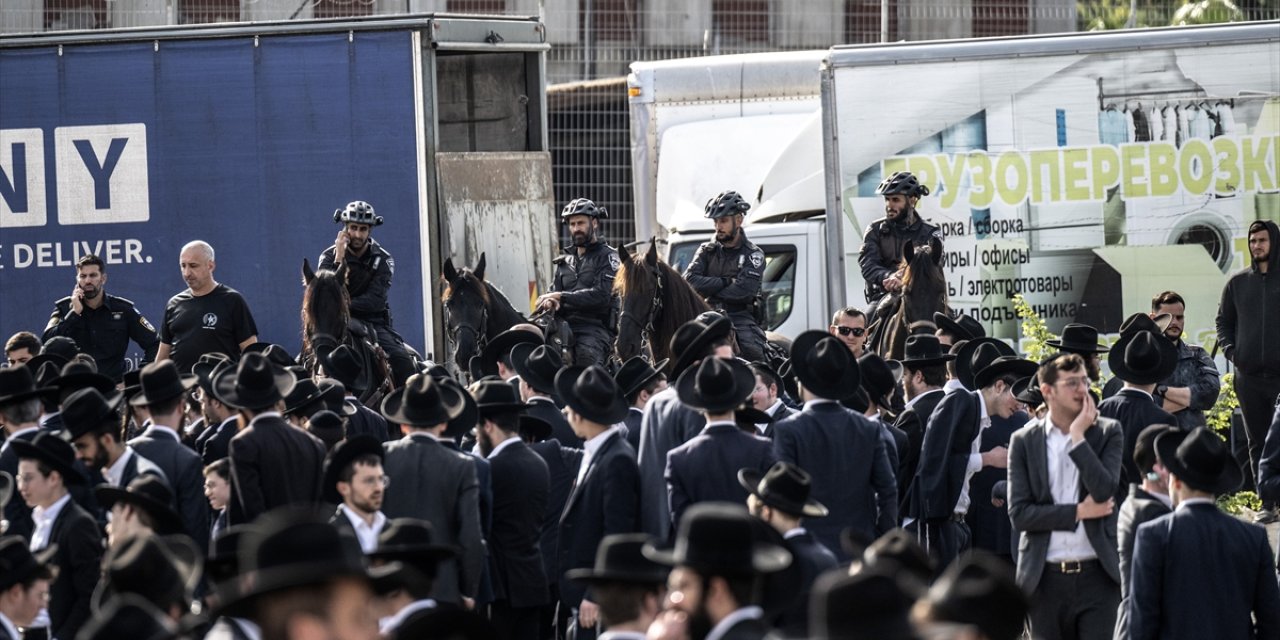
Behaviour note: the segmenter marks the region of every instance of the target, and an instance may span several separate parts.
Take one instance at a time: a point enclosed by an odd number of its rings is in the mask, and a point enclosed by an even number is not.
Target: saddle
[[[573,349],[575,342],[569,323],[565,320],[548,311],[541,311],[530,317],[528,321],[538,327],[542,332],[545,344],[558,350],[566,367],[574,364]]]

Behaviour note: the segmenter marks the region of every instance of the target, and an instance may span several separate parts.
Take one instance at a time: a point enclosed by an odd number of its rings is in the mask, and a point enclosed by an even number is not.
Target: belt
[[[1089,570],[1095,569],[1099,567],[1099,561],[1095,559],[1089,559],[1085,560],[1070,560],[1046,563],[1046,570],[1064,574],[1077,574]]]
[[[950,520],[953,522],[961,523],[965,521],[966,514],[961,512],[953,512],[950,517]]]

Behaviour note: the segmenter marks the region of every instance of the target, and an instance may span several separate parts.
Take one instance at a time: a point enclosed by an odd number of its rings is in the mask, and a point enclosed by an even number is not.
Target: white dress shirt
[[[436,601],[432,599],[415,600],[390,616],[379,619],[379,633],[385,636],[389,636],[400,627],[409,616],[421,610],[435,608],[438,606]]]
[[[1056,428],[1047,415],[1043,427],[1046,431],[1046,452],[1048,473],[1051,491],[1055,504],[1074,505],[1079,504],[1079,470],[1068,454],[1074,447],[1086,444],[1084,440],[1073,446],[1070,435]],[[1097,556],[1085,533],[1083,521],[1078,520],[1073,531],[1051,531],[1046,561],[1052,563],[1095,559]]]
[[[980,410],[980,428],[970,444],[970,454],[968,458],[960,493],[954,511],[960,514],[966,514],[971,502],[969,491],[970,479],[983,467],[981,455],[979,451],[981,443],[982,433],[992,425],[984,401],[979,394],[978,403]]]
[[[52,527],[60,512],[70,500],[70,494],[65,492],[62,497],[47,508],[39,506],[35,507],[32,512],[32,518],[35,526],[32,535],[29,548],[33,553],[45,549],[50,543],[50,538]]]
[[[125,445],[124,451],[117,460],[103,471],[103,475],[111,486],[123,488],[122,483],[124,470],[129,460],[136,454],[131,446]]]
[[[607,440],[616,433],[616,429],[612,427],[584,442],[584,453],[579,468],[578,474],[575,482],[575,486],[583,481],[588,471],[594,456]]]
[[[720,622],[716,624],[706,636],[705,640],[720,640],[728,631],[733,626],[739,622],[746,620],[759,619],[763,617],[763,609],[757,606],[746,606],[738,609],[725,616]]]
[[[377,549],[379,536],[388,519],[381,511],[375,513],[372,524],[368,523],[359,515],[343,504],[338,507],[346,516],[352,525],[362,548],[362,552],[367,554]]]
[[[500,443],[496,445],[486,458],[492,459],[502,450],[515,442],[520,441],[519,436],[514,436],[504,440]]]
[[[143,437],[160,438],[167,436],[176,442],[181,442],[181,438],[177,432],[173,428],[166,426],[152,423],[142,435]]]
[[[948,393],[958,390],[965,390],[963,383],[957,379],[953,378],[947,380],[943,387],[943,392]]]
[[[8,637],[16,640],[22,638],[22,634],[18,630],[17,626],[2,612],[0,612],[0,627],[2,627],[6,630]]]

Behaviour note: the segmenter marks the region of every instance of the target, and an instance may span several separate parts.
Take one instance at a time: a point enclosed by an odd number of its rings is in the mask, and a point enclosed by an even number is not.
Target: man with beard
[[[579,198],[567,203],[561,214],[561,220],[568,225],[573,245],[554,260],[556,269],[551,291],[536,299],[537,310],[551,310],[568,322],[574,338],[574,364],[585,366],[605,363],[611,352],[616,333],[616,299],[612,293],[614,277],[620,265],[619,253],[600,238],[600,221],[609,217],[606,209],[585,198]]]
[[[71,295],[57,301],[43,336],[46,341],[56,336],[64,336],[74,340],[79,350],[90,355],[95,359],[99,372],[119,382],[126,370],[124,359],[130,339],[143,349],[144,354],[138,368],[154,360],[159,343],[155,329],[129,300],[107,294],[104,289],[107,279],[104,261],[96,255],[88,254],[76,261],[77,276],[76,284]]]
[[[139,454],[121,438],[122,425],[119,413],[122,395],[118,394],[106,399],[96,389],[86,388],[73,393],[63,405],[63,418],[66,432],[78,458],[92,471],[101,475],[109,486],[124,488],[141,475],[153,475],[167,480],[163,471],[155,463]]]
[[[1162,409],[1173,414],[1178,426],[1188,429],[1206,425],[1205,411],[1211,409],[1216,402],[1220,392],[1221,378],[1214,360],[1202,347],[1191,345],[1183,340],[1183,332],[1185,324],[1185,300],[1175,291],[1165,291],[1153,297],[1151,315],[1153,319],[1163,314],[1169,314],[1169,323],[1163,334],[1177,347],[1177,365],[1174,373],[1157,385],[1154,394]]]
[[[904,258],[904,247],[909,241],[917,246],[928,245],[932,239],[943,240],[941,231],[921,218],[916,207],[920,197],[929,195],[929,188],[921,183],[912,173],[903,171],[892,174],[878,186],[876,193],[884,197],[886,215],[869,226],[864,236],[864,242],[858,259],[864,281],[866,298],[873,310],[885,293],[901,291],[902,281],[895,275]]]
[[[204,241],[196,240],[185,245],[180,254],[180,268],[188,289],[172,297],[167,304],[159,333],[160,343],[155,358],[156,362],[172,358],[179,371],[190,371],[201,355],[215,352],[227,354],[236,360],[245,347],[258,342],[256,324],[245,300],[239,292],[216,281],[213,276],[216,266],[214,249]]]
[[[347,289],[350,296],[349,308],[352,318],[363,322],[374,331],[373,337],[387,355],[397,385],[414,373],[414,362],[401,337],[393,330],[388,298],[395,266],[393,257],[371,237],[371,229],[384,223],[383,217],[375,215],[373,207],[365,201],[355,201],[334,212],[333,221],[342,225],[334,244],[322,253],[318,262],[318,269],[336,270],[341,264],[347,267]]]
[[[330,454],[324,470],[324,497],[326,501],[340,503],[330,522],[340,529],[347,529],[357,538],[364,553],[370,553],[378,547],[379,536],[387,526],[389,520],[381,511],[385,491],[390,479],[384,474],[382,465],[384,454],[381,441],[367,435],[360,435],[339,443]]]
[[[748,240],[742,225],[745,213],[751,206],[736,191],[725,191],[707,201],[704,216],[714,222],[716,238],[701,245],[682,275],[713,309],[720,311],[732,321],[741,357],[748,361],[764,361],[766,339],[757,314],[760,304],[761,281],[765,265],[765,253]]]

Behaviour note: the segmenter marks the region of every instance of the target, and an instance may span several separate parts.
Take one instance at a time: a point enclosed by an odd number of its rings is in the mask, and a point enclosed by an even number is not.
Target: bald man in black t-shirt
[[[246,302],[239,292],[215,281],[213,275],[215,264],[213,248],[205,242],[196,240],[184,246],[180,255],[180,268],[189,288],[171,298],[167,305],[159,330],[160,344],[155,361],[171,358],[180,371],[188,373],[201,355],[219,351],[237,361],[243,348],[258,341],[256,325]]]

